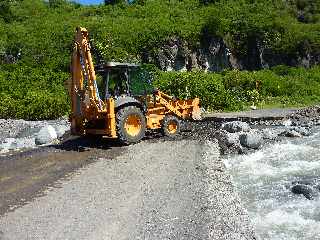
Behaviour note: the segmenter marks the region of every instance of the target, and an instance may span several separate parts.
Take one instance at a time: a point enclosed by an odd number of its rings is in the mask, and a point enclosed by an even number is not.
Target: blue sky
[[[104,0],[74,0],[75,2],[79,2],[79,3],[88,5],[91,4],[99,4],[104,3]],[[133,0],[129,0],[128,2],[133,2]]]
[[[100,4],[104,2],[104,0],[76,0],[76,2],[78,2],[82,4],[88,4],[86,5],[91,4]]]

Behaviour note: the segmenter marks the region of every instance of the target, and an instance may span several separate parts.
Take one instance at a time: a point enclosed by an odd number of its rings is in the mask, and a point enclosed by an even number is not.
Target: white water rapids
[[[297,139],[287,140],[264,147],[263,149],[247,155],[229,156],[225,159],[225,163],[231,174],[239,194],[255,228],[257,234],[261,239],[284,240],[320,239],[320,198],[317,197],[313,200],[308,200],[302,195],[296,195],[290,192],[290,187],[292,182],[297,180],[310,179],[320,179],[320,129],[317,129],[312,136]]]

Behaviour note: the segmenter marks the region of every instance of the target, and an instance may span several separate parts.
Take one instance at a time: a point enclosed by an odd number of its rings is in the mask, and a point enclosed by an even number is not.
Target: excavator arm
[[[87,109],[91,105],[99,111],[105,110],[105,104],[101,101],[97,87],[96,80],[96,76],[92,59],[88,37],[88,33],[86,29],[78,27],[76,30],[76,33],[74,45],[74,49],[72,57],[72,86],[75,98],[78,94],[81,99],[82,97],[83,103]]]
[[[112,98],[107,101],[101,101],[96,81],[96,76],[89,43],[88,32],[85,28],[77,27],[74,42],[74,47],[71,62],[71,72],[72,76],[71,91],[71,101],[72,105],[71,114],[71,131],[75,134],[85,134],[85,128],[84,124],[89,121],[95,120],[101,118],[106,118],[109,120],[107,126],[109,134],[113,136],[116,136],[115,130],[113,106],[114,102]],[[111,122],[113,126],[109,126]]]

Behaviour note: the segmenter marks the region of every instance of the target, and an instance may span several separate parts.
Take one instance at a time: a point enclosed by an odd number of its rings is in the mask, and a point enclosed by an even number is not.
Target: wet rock
[[[278,133],[277,131],[272,129],[266,128],[267,129],[263,129],[261,130],[262,138],[268,140],[277,140],[278,138]]]
[[[294,185],[291,189],[291,192],[295,194],[300,194],[304,195],[304,197],[310,200],[314,199],[314,198],[317,194],[314,188],[308,185],[302,184],[296,184],[298,185]]]
[[[279,136],[290,137],[302,137],[302,135],[298,132],[292,129],[288,129],[283,131],[279,134]]]
[[[303,136],[307,136],[311,135],[311,133],[307,128],[303,127],[293,127],[289,129],[292,130],[293,130],[298,133],[302,135]]]
[[[239,134],[237,133],[230,133],[225,130],[219,130],[214,133],[214,137],[217,139],[221,150],[223,154],[234,153],[243,153],[243,150],[240,143],[239,138]]]
[[[30,126],[26,127],[26,128],[21,130],[16,136],[16,138],[21,138],[33,136],[37,134],[40,130],[42,128],[38,127],[40,128],[36,127],[28,127]]]
[[[57,139],[58,136],[54,127],[50,125],[48,125],[41,128],[41,129],[36,136],[35,141],[35,142],[37,145],[48,144],[52,142]]]
[[[1,142],[0,147],[0,149],[7,150],[11,150],[16,148],[17,146],[16,139],[14,138],[6,138],[5,140]]]
[[[251,129],[248,123],[239,121],[234,121],[232,122],[228,122],[222,125],[222,129],[227,131],[231,133],[242,132],[249,132]]]
[[[263,142],[262,135],[257,132],[247,132],[249,133],[244,133],[239,136],[239,139],[242,146],[252,149],[259,149]]]
[[[29,138],[23,137],[25,138],[7,138],[3,141],[0,144],[0,150],[4,151],[5,152],[11,150],[15,150],[25,148],[31,148],[35,146],[35,142],[34,138]]]
[[[66,132],[70,130],[70,127],[65,125],[55,125],[54,128],[56,132],[58,138],[61,138]]]
[[[292,120],[290,119],[289,119],[282,121],[281,124],[282,125],[287,127],[292,125]]]

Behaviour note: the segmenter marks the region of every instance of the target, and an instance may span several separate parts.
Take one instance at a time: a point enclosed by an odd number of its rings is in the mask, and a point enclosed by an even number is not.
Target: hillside
[[[147,0],[128,5],[124,3],[104,6],[85,6],[60,0],[51,0],[47,2],[39,0],[0,0],[0,98],[0,118],[10,117],[32,119],[54,118],[66,114],[69,110],[68,97],[63,84],[69,77],[70,57],[75,27],[81,25],[89,30],[92,43],[101,53],[105,60],[124,61],[154,64],[161,70],[192,70],[188,73],[165,73],[157,71],[155,84],[168,92],[181,96],[201,96],[205,107],[211,109],[240,109],[254,98],[261,102],[308,103],[318,101],[320,94],[320,70],[317,66],[320,61],[320,1],[304,0],[239,0],[202,1],[196,0]],[[256,89],[256,81],[263,81],[262,88]],[[219,73],[206,74],[195,70],[206,70]],[[189,85],[190,93],[182,92]],[[250,72],[236,70],[256,70]]]

